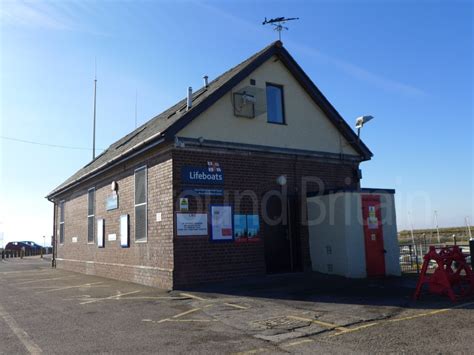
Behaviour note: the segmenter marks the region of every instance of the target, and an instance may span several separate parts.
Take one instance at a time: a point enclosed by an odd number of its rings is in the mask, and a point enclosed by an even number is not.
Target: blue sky
[[[94,62],[97,57],[98,94],[97,117],[97,146],[103,149],[134,128],[135,94],[138,93],[138,123],[142,123],[185,96],[187,86],[200,87],[204,73],[212,79],[276,39],[276,32],[260,24],[264,17],[299,16],[301,21],[289,23],[290,30],[282,34],[284,45],[352,127],[358,114],[372,114],[377,118],[363,128],[362,137],[374,153],[374,159],[362,164],[363,186],[393,188],[397,190],[397,216],[400,229],[408,228],[411,220],[415,228],[433,227],[433,210],[438,210],[440,226],[460,226],[468,215],[473,222],[474,200],[473,164],[473,4],[468,1],[240,1],[114,1],[0,2],[1,125],[0,130],[0,228],[6,240],[27,239],[42,241],[42,235],[52,235],[52,206],[43,196],[91,159],[91,129]],[[11,138],[86,149],[70,149],[17,142]]]

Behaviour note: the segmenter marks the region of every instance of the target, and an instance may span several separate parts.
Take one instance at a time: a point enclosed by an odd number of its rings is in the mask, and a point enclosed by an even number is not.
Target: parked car
[[[29,246],[30,249],[40,251],[42,248],[42,246],[34,242],[30,241],[23,241],[21,242],[28,246]]]
[[[20,241],[18,242],[10,242],[5,246],[5,250],[13,250],[18,251],[22,250],[23,247],[25,251],[40,251],[42,247],[36,243],[31,241]]]

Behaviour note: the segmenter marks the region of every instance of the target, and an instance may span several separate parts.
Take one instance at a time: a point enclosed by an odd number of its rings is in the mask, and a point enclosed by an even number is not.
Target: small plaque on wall
[[[118,207],[118,194],[114,191],[111,195],[106,198],[106,209],[107,211],[117,209]]]

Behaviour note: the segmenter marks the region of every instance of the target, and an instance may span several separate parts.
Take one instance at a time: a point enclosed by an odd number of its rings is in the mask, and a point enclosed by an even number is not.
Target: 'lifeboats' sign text
[[[209,185],[218,184],[224,184],[224,175],[218,162],[207,162],[208,166],[206,168],[196,167],[182,167],[182,182],[190,184],[205,184]]]

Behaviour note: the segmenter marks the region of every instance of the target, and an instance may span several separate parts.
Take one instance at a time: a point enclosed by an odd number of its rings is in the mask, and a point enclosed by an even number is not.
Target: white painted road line
[[[310,343],[314,342],[314,340],[310,339],[305,339],[301,340],[293,342],[287,344],[283,344],[280,346],[285,347],[289,347],[301,345],[301,344]]]
[[[193,313],[197,311],[201,310],[201,308],[196,308],[189,310],[173,316],[172,318],[178,318],[188,314]]]
[[[192,294],[186,293],[180,293],[181,296],[192,298],[200,301],[205,301],[207,300],[203,298]]]
[[[38,354],[43,353],[41,349],[32,339],[27,332],[21,329],[13,317],[5,311],[5,310],[0,304],[0,316],[9,327],[30,354]]]
[[[236,304],[230,303],[225,303],[223,304],[234,308],[245,310],[249,309],[251,307],[247,307]]]

